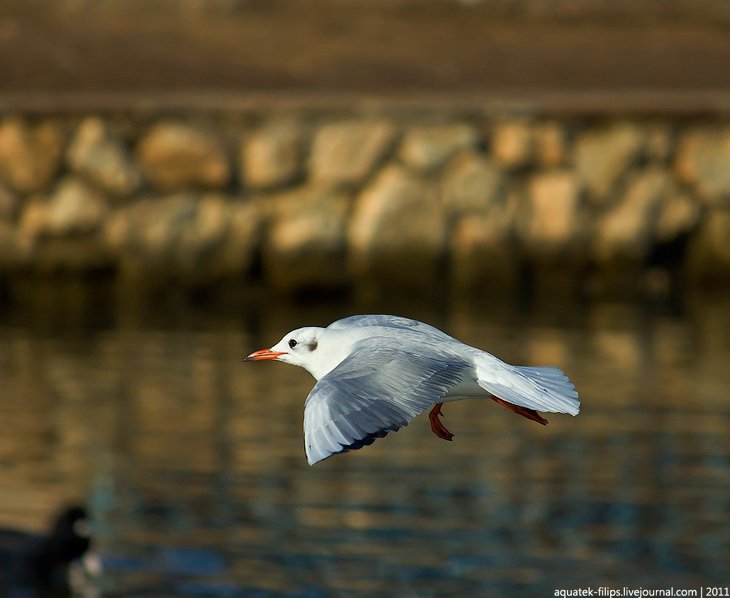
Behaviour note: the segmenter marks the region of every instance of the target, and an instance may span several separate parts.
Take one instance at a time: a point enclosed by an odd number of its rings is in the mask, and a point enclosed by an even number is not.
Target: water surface
[[[552,596],[555,589],[594,586],[695,587],[730,583],[730,389],[730,306],[725,302],[686,301],[682,306],[602,304],[583,306],[561,304],[538,308],[397,307],[401,314],[414,315],[514,363],[559,365],[572,376],[584,402],[580,417],[553,415],[547,428],[527,421],[491,402],[470,401],[445,406],[446,424],[456,436],[451,444],[434,437],[424,416],[370,447],[308,467],[304,457],[301,427],[304,400],[313,383],[306,371],[277,363],[241,363],[241,356],[274,343],[288,330],[306,324],[323,324],[363,308],[338,303],[282,307],[258,302],[233,309],[160,304],[155,311],[119,302],[103,307],[82,292],[81,299],[53,296],[4,309],[0,329],[0,525],[39,527],[59,502],[80,499],[90,504],[106,569],[102,582],[106,595],[128,598],[139,596]]]

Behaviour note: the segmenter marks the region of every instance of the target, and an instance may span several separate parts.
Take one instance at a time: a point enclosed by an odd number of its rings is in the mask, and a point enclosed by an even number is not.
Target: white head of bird
[[[289,332],[277,343],[270,348],[254,352],[246,357],[243,361],[260,360],[274,360],[298,366],[307,370],[318,380],[334,369],[344,359],[349,355],[351,343],[345,334],[340,331],[329,330],[319,327],[304,327]]]

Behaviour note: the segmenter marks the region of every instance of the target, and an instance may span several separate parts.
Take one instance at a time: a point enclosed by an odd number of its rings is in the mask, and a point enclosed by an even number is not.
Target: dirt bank
[[[71,3],[77,8],[60,11],[43,2],[7,1],[0,10],[0,68],[3,92],[223,91],[230,92],[283,91],[327,93],[511,93],[525,95],[552,90],[667,90],[730,89],[730,38],[727,19],[689,18],[678,13],[599,15],[535,18],[497,10],[488,2],[474,5],[452,2],[246,2],[229,11],[206,13],[124,10],[99,8],[103,3]]]

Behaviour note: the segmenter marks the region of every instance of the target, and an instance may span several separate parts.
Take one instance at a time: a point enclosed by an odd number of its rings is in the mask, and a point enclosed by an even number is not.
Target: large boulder
[[[687,264],[689,273],[693,277],[726,285],[730,277],[730,210],[722,209],[715,209],[708,212],[697,235],[695,235],[689,247]]]
[[[376,120],[372,121],[349,121],[327,124],[320,129],[315,136],[310,157],[309,168],[313,182],[328,185],[352,185],[360,183],[367,178],[391,146],[396,134],[395,126],[386,121]]]
[[[466,152],[455,157],[444,172],[442,180],[442,200],[447,214],[451,217],[469,213],[482,213],[493,203],[500,200],[505,187],[503,174],[490,159],[473,152]]]
[[[451,279],[457,295],[491,292],[514,287],[518,278],[519,268],[519,255],[515,246],[513,233],[514,215],[514,207],[506,202],[492,205],[480,213],[469,213],[456,220],[450,239],[450,265]]]
[[[701,197],[709,203],[716,205],[730,205],[730,127],[718,129],[694,129],[684,134],[679,140],[675,165],[676,171],[682,180],[695,185]]]
[[[345,196],[315,187],[294,190],[269,200],[271,205],[271,220],[263,249],[264,276],[274,287],[288,292],[292,292],[314,288],[332,288],[341,287],[346,283],[345,243],[346,217],[350,200]]]
[[[230,212],[227,198],[219,194],[209,193],[198,198],[193,220],[181,230],[175,262],[179,264],[182,272],[187,280],[194,281],[209,282],[224,273],[219,255],[230,226]]]
[[[126,195],[136,191],[141,181],[141,175],[136,165],[131,158],[122,140],[110,130],[106,123],[98,118],[92,117],[84,120],[79,126],[67,152],[67,160],[72,169],[86,177],[107,191],[117,195]]]
[[[575,143],[574,154],[575,166],[579,182],[588,192],[591,199],[595,202],[601,204],[609,201],[617,183],[623,174],[627,172],[643,151],[643,138],[641,130],[635,125],[630,123],[618,123],[602,130],[591,130],[578,136]]]
[[[241,165],[242,183],[246,186],[252,188],[273,188],[287,184],[297,179],[302,174],[303,146],[303,134],[297,123],[281,121],[269,124],[242,140],[241,147]]]
[[[663,168],[653,167],[635,173],[631,176],[625,193],[619,202],[608,211],[599,221],[594,239],[593,252],[594,257],[599,264],[618,262],[639,263],[644,259],[652,241],[656,221],[664,199],[675,191],[671,174]]]
[[[656,243],[670,243],[690,233],[696,229],[701,219],[702,211],[700,204],[686,193],[674,189],[661,203],[655,225],[654,238]]]
[[[534,133],[531,123],[526,120],[508,120],[497,123],[492,134],[491,151],[496,162],[501,166],[509,169],[522,167],[529,163],[533,156],[534,144]]]
[[[72,178],[67,178],[60,182],[54,193],[50,196],[46,212],[45,231],[53,235],[83,234],[95,231],[102,222],[107,210],[105,200],[100,193],[80,180]]]
[[[83,181],[73,177],[65,177],[48,196],[37,195],[24,203],[18,226],[18,237],[20,249],[29,252],[28,266],[37,271],[49,272],[62,271],[80,272],[108,268],[111,264],[110,256],[105,250],[100,232],[107,213],[107,201],[100,192]]]
[[[166,121],[156,124],[142,139],[137,149],[137,154],[146,178],[161,190],[168,191],[195,188],[212,189],[224,187],[230,179],[230,166],[226,152],[220,140],[214,135],[197,128],[177,122]]]
[[[446,231],[443,209],[434,192],[420,180],[401,167],[395,165],[385,168],[357,199],[349,231],[350,267],[356,278],[366,284],[375,283],[398,287],[402,291],[420,290],[430,287],[436,279],[445,249]]]
[[[5,181],[14,189],[22,193],[31,193],[43,191],[50,187],[59,167],[64,142],[62,133],[55,123],[48,121],[32,126],[22,120],[13,118],[5,121],[0,125],[0,179]]]
[[[7,220],[12,220],[16,215],[19,205],[18,197],[8,188],[4,185],[0,183],[0,221]]]
[[[540,166],[551,168],[562,166],[567,161],[568,149],[567,135],[563,126],[559,123],[555,121],[547,121],[535,126],[534,133],[534,152],[536,161]]]
[[[14,225],[0,219],[0,271],[11,270],[25,264],[31,255],[33,245],[32,241],[22,236]]]
[[[459,124],[450,124],[414,127],[407,132],[401,144],[399,155],[403,162],[416,170],[428,172],[440,168],[454,155],[459,151],[473,148],[478,143],[478,133],[470,124]]]
[[[575,249],[575,243],[581,232],[579,215],[581,198],[579,186],[574,173],[567,171],[549,171],[535,175],[529,180],[527,197],[529,209],[524,215],[519,228],[523,241],[533,258],[539,261],[567,256],[570,249]]]
[[[228,202],[227,207],[228,226],[223,242],[214,262],[214,266],[225,276],[240,276],[249,273],[260,251],[265,223],[265,209],[261,201],[252,201],[239,198]]]
[[[163,197],[151,197],[117,210],[110,217],[105,228],[105,241],[111,252],[117,255],[125,272],[135,274],[163,273],[167,276],[174,276],[188,283],[209,282],[217,278],[244,275],[248,272],[259,248],[263,218],[260,204],[238,198],[230,198],[217,193],[209,193],[201,196],[190,194],[175,194]]]
[[[675,135],[671,126],[668,123],[656,122],[647,124],[643,127],[645,148],[647,158],[651,161],[658,163],[666,163],[670,158],[674,150],[675,142]]]
[[[151,267],[168,266],[178,270],[182,259],[180,253],[181,240],[188,229],[195,225],[198,198],[190,194],[177,194],[169,196],[145,198],[129,206],[115,211],[106,223],[105,234],[108,245],[122,256],[122,264],[147,265]]]
[[[93,234],[100,226],[107,211],[106,201],[98,191],[79,179],[68,177],[61,181],[47,198],[37,197],[27,203],[21,216],[20,229],[23,235],[29,238],[45,236],[75,236]]]

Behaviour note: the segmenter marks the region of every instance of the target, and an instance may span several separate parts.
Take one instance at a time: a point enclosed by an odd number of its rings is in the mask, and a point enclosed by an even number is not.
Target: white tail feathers
[[[495,396],[513,404],[538,411],[564,413],[576,415],[580,412],[580,401],[575,387],[561,369],[556,367],[536,367],[514,366],[505,364],[496,370],[492,367],[485,371],[483,377],[480,373],[478,382],[480,386]]]

